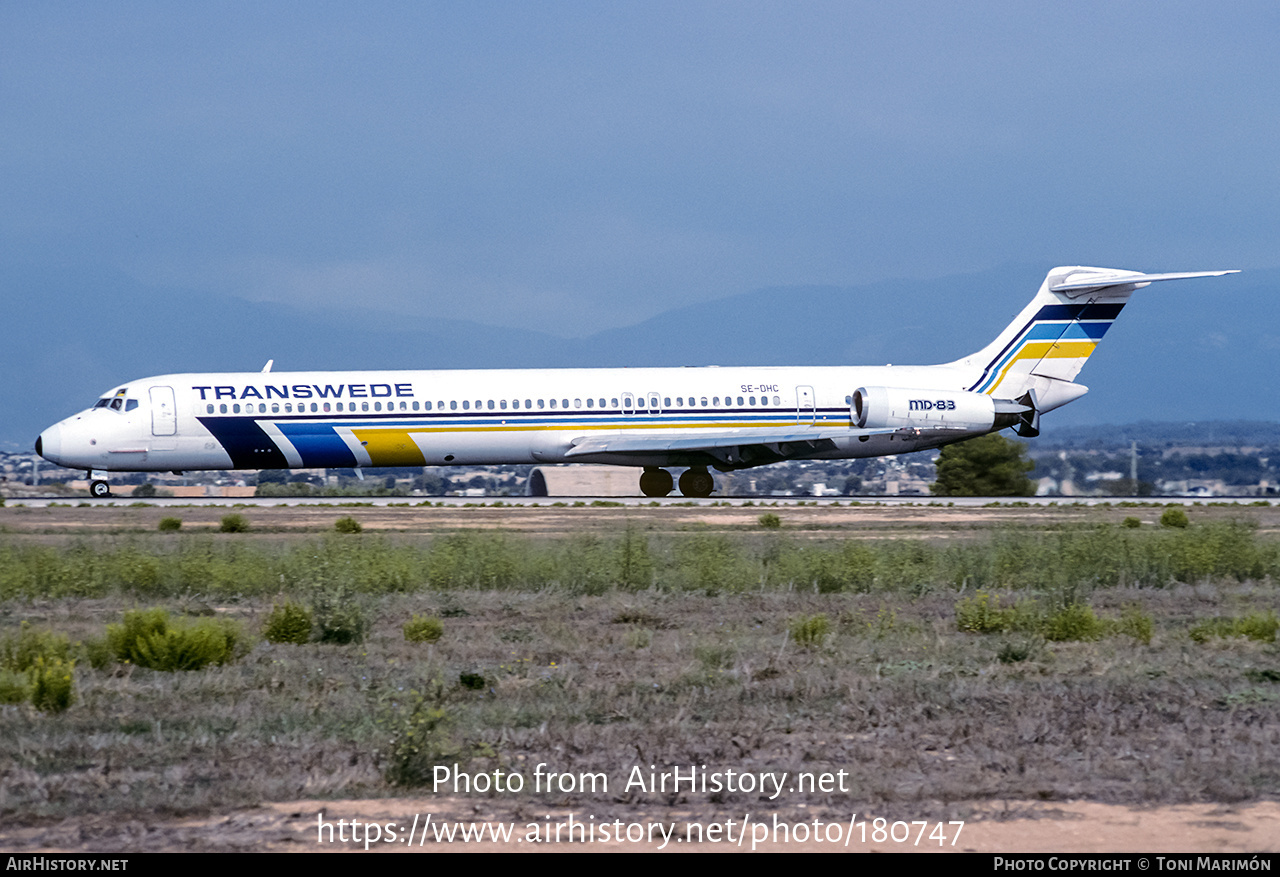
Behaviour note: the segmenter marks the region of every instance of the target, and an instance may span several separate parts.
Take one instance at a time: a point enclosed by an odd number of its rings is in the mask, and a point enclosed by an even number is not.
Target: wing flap
[[[611,453],[648,453],[706,451],[730,447],[813,443],[835,438],[845,438],[892,433],[897,430],[891,428],[871,429],[846,428],[837,429],[778,430],[769,432],[755,431],[733,431],[717,433],[667,433],[649,436],[630,434],[619,434],[612,436],[586,436],[576,440],[564,456],[571,457]]]

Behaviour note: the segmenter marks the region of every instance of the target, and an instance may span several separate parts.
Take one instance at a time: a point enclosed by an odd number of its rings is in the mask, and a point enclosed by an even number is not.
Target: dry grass
[[[541,761],[560,771],[606,771],[614,785],[607,794],[541,796],[542,803],[589,803],[598,815],[639,805],[831,807],[835,804],[924,819],[1000,798],[1161,803],[1273,799],[1280,788],[1280,654],[1275,643],[1219,636],[1198,644],[1188,633],[1202,619],[1265,612],[1276,605],[1276,583],[1227,577],[1147,589],[1093,586],[1078,593],[1101,618],[1116,620],[1136,605],[1153,620],[1150,644],[1119,634],[1088,642],[1042,643],[1023,660],[1002,662],[1009,635],[962,633],[956,625],[956,590],[912,585],[924,573],[908,537],[896,549],[903,586],[863,592],[762,583],[758,573],[742,587],[725,587],[724,568],[744,563],[734,531],[689,533],[704,542],[654,540],[655,586],[629,590],[591,577],[592,564],[613,553],[626,519],[611,516],[598,542],[574,541],[580,578],[559,585],[431,588],[425,579],[360,596],[371,625],[362,644],[271,644],[260,639],[239,662],[188,673],[164,673],[131,666],[76,664],[78,701],[64,713],[40,713],[25,704],[0,709],[0,817],[18,823],[87,813],[194,814],[263,801],[401,795],[386,779],[416,691],[449,717],[432,744],[451,758],[474,758],[473,769],[530,771]],[[86,642],[138,605],[232,617],[254,632],[281,597],[306,601],[311,591],[302,585],[276,593],[145,596],[117,589],[101,597],[12,597],[2,604],[0,634],[16,631],[21,619]],[[620,792],[631,766],[652,764],[760,771],[848,771],[850,795],[790,794],[771,804],[741,793],[660,795]],[[406,642],[402,626],[416,614],[441,618],[445,635],[434,645]],[[830,633],[803,649],[789,635],[789,620],[820,616],[830,619]],[[693,552],[682,589],[660,580],[681,550]],[[1001,592],[1011,604],[1020,593],[1061,600],[1048,579],[1041,590]],[[298,550],[313,535],[276,535],[279,550]],[[549,537],[534,546],[554,554],[570,543]],[[771,539],[748,515],[749,540]],[[269,514],[255,511],[254,527],[270,526]]]

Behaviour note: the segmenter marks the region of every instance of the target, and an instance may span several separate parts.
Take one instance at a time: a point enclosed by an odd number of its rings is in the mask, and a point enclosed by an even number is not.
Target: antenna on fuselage
[[[266,363],[262,369],[262,373],[269,373],[271,370],[275,359],[269,359]]]

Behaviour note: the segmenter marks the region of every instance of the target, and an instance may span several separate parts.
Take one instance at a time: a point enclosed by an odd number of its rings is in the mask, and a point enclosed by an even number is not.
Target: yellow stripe
[[[1008,371],[1016,363],[1023,360],[1032,360],[1039,361],[1045,358],[1072,358],[1087,359],[1097,346],[1095,341],[1087,341],[1049,342],[1027,342],[1001,370],[999,379],[987,391],[988,396],[993,394],[1005,378]]]
[[[425,465],[425,457],[405,429],[353,429],[352,433],[361,441],[369,455],[373,466],[418,466]]]

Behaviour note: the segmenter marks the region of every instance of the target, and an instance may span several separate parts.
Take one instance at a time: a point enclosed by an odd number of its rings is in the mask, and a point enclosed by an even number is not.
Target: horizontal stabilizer
[[[1149,283],[1159,281],[1219,276],[1240,272],[1236,269],[1207,272],[1191,272],[1148,274],[1138,272],[1120,271],[1089,272],[1085,271],[1070,273],[1057,282],[1050,284],[1049,289],[1055,292],[1081,292],[1115,286],[1143,286]]]

